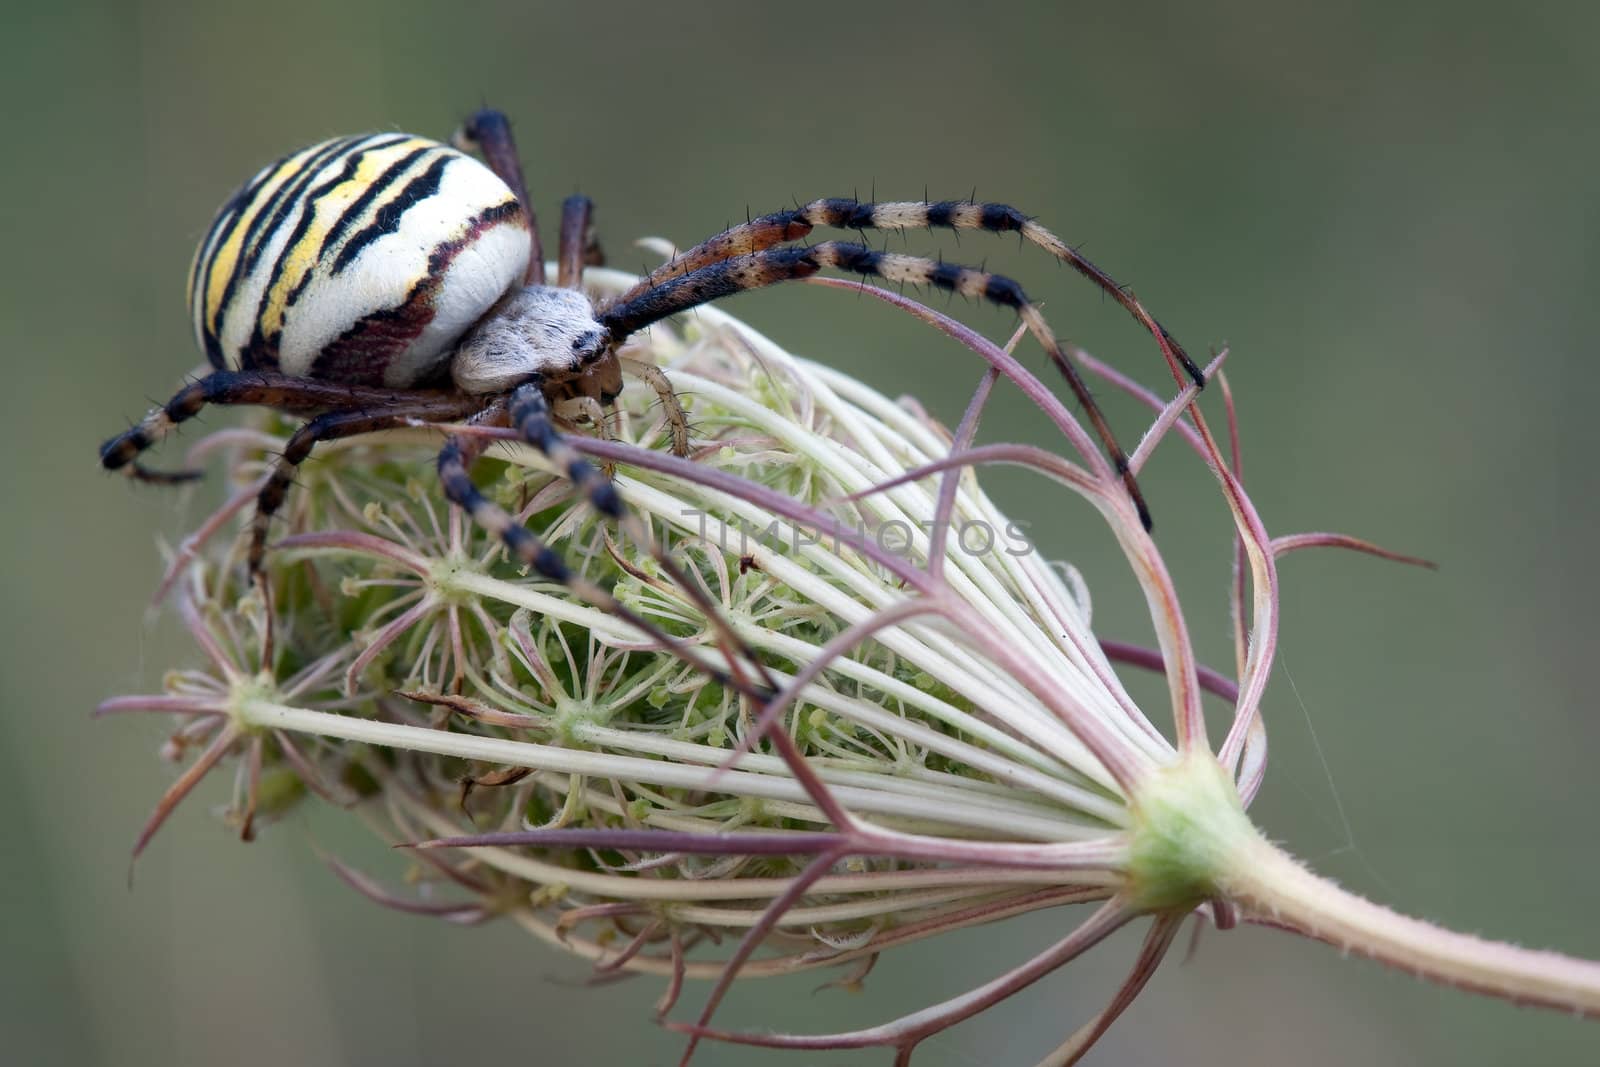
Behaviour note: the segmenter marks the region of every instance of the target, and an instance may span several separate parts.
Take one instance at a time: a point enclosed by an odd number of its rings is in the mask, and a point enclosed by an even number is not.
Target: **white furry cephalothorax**
[[[595,317],[593,305],[581,290],[535,285],[509,293],[463,338],[450,367],[456,386],[468,394],[487,394],[505,391],[535,375],[556,380],[578,376],[605,352],[607,333]]]

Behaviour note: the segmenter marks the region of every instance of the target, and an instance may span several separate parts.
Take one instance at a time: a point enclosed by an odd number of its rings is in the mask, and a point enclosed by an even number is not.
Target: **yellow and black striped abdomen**
[[[412,386],[435,375],[462,334],[523,277],[531,250],[527,216],[512,190],[484,165],[446,145],[401,133],[338,138],[305,148],[262,170],[224,205],[196,252],[189,279],[189,306],[198,345],[218,368],[273,369],[298,376],[370,385]]]

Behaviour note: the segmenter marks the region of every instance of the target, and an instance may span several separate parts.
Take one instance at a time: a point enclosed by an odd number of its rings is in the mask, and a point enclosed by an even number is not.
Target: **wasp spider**
[[[667,410],[675,452],[688,451],[687,423],[663,373],[618,355],[618,345],[652,323],[724,296],[814,274],[824,268],[948,290],[1015,309],[1076,393],[1148,524],[1143,500],[1109,427],[1039,311],[1016,282],[999,275],[851,243],[792,244],[819,226],[865,231],[932,227],[1017,233],[1085,274],[1152,332],[1169,361],[1202,382],[1199,370],[1133,295],[1028,217],[1008,206],[967,201],[887,203],[824,199],[737,225],[672,259],[629,291],[597,307],[581,289],[583,267],[602,259],[591,230],[591,201],[578,195],[563,202],[555,284],[549,284],[533,212],[507,119],[487,109],[469,118],[451,146],[404,134],[353,136],[312,145],[261,170],[223,206],[197,250],[188,285],[195,338],[214,369],[100,448],[102,464],[143,480],[170,482],[197,476],[195,471],[159,472],[143,468],[137,457],[208,404],[257,404],[310,417],[291,438],[259,492],[249,557],[252,572],[260,569],[270,518],[282,503],[296,468],[319,442],[408,424],[470,422],[511,427],[565,472],[601,514],[620,521],[624,505],[609,482],[567,444],[552,422],[554,407],[585,414],[603,433],[603,410],[619,393],[625,369],[655,388]],[[467,470],[483,447],[479,435],[448,435],[437,464],[445,493],[541,576],[580,585],[560,557],[476,489]],[[602,590],[578,590],[615,607]],[[476,147],[487,166],[463,152]]]

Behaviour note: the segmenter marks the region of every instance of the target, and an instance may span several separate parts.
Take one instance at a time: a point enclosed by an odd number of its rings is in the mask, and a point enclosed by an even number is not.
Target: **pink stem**
[[[813,275],[806,283],[852,291],[869,296],[901,309],[929,323],[969,348],[1011,381],[1049,417],[1083,459],[1093,467],[1101,478],[1110,483],[1114,477],[1108,463],[1087,433],[1055,394],[1017,360],[991,341],[955,320],[906,297],[854,280]]]
[[[276,543],[279,549],[303,548],[318,549],[340,549],[377,555],[390,560],[420,575],[426,575],[432,570],[429,560],[386,539],[362,532],[345,530],[302,533],[284,538]]]
[[[195,530],[180,543],[178,550],[165,572],[151,600],[152,606],[163,601],[182,572],[196,557],[199,551],[224,524],[247,504],[258,496],[267,478],[263,478],[255,484],[237,493],[215,511]]]
[[[1142,468],[1173,426],[1182,424],[1178,421],[1193,402],[1201,387],[1191,382],[1175,397],[1160,408],[1156,419],[1147,430],[1129,459],[1130,469],[1137,474]],[[1223,356],[1218,356],[1203,372],[1208,378],[1221,363]]]
[[[209,746],[166,790],[140,832],[133,847],[131,857],[136,859],[176,807],[220,760],[238,737],[237,729],[230,724],[220,730]]]
[[[725,965],[699,1016],[678,1066],[687,1067],[703,1032],[740,969],[778,922],[783,914],[800,901],[808,889],[825,875],[845,854],[837,850],[818,854],[778,897],[765,909],[760,918],[744,935]]]
[[[1111,898],[1066,937],[1028,961],[966,993],[872,1028],[819,1035],[757,1034],[710,1030],[703,1025],[696,1027],[668,1023],[669,1028],[739,1044],[812,1050],[893,1046],[905,1056],[913,1046],[932,1035],[964,1021],[1025,988],[1087,951],[1134,917],[1120,898]]]
[[[333,857],[323,856],[324,861],[339,879],[368,899],[380,905],[400,912],[437,918],[466,925],[472,925],[481,922],[488,917],[483,904],[462,902],[428,903],[398,896],[371,878]]]
[[[946,560],[946,548],[951,517],[959,484],[959,471],[953,468],[946,471],[940,482],[930,540],[928,561],[930,575],[936,579],[942,578]],[[982,411],[990,396],[999,372],[992,366],[982,378],[959,424],[951,445],[951,452],[959,452],[968,448],[975,434]],[[1019,333],[1013,336],[1012,345],[1025,327],[1019,327]]]
[[[376,657],[403,633],[435,608],[436,603],[431,596],[424,596],[416,604],[386,625],[351,664],[346,673],[344,690],[347,696],[354,694],[361,675]]]
[[[1070,1067],[1081,1059],[1140,993],[1158,968],[1181,926],[1184,915],[1158,917],[1147,935],[1132,970],[1117,991],[1110,1004],[1042,1062],[1038,1067]]]
[[[1131,664],[1157,673],[1163,673],[1165,669],[1164,660],[1159,650],[1117,641],[1103,639],[1098,643],[1109,659]],[[1202,689],[1230,702],[1237,701],[1238,685],[1214,669],[1201,665],[1197,672]]]
[[[220,716],[226,713],[218,706],[218,698],[150,695],[131,695],[107,699],[100,703],[92,713],[93,717],[119,713],[146,712]]]
[[[1346,535],[1324,532],[1309,532],[1300,534],[1282,536],[1272,540],[1271,544],[1274,555],[1280,558],[1292,552],[1315,547],[1343,548],[1367,554],[1391,561],[1433,570],[1438,570],[1438,564],[1429,560],[1388,550],[1368,541]]]

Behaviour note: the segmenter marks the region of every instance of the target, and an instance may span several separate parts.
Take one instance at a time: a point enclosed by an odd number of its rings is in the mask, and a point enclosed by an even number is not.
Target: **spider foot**
[[[125,475],[133,480],[151,484],[174,485],[197,481],[204,477],[204,470],[195,468],[187,468],[169,471],[154,470],[137,463],[130,463],[121,468]]]

